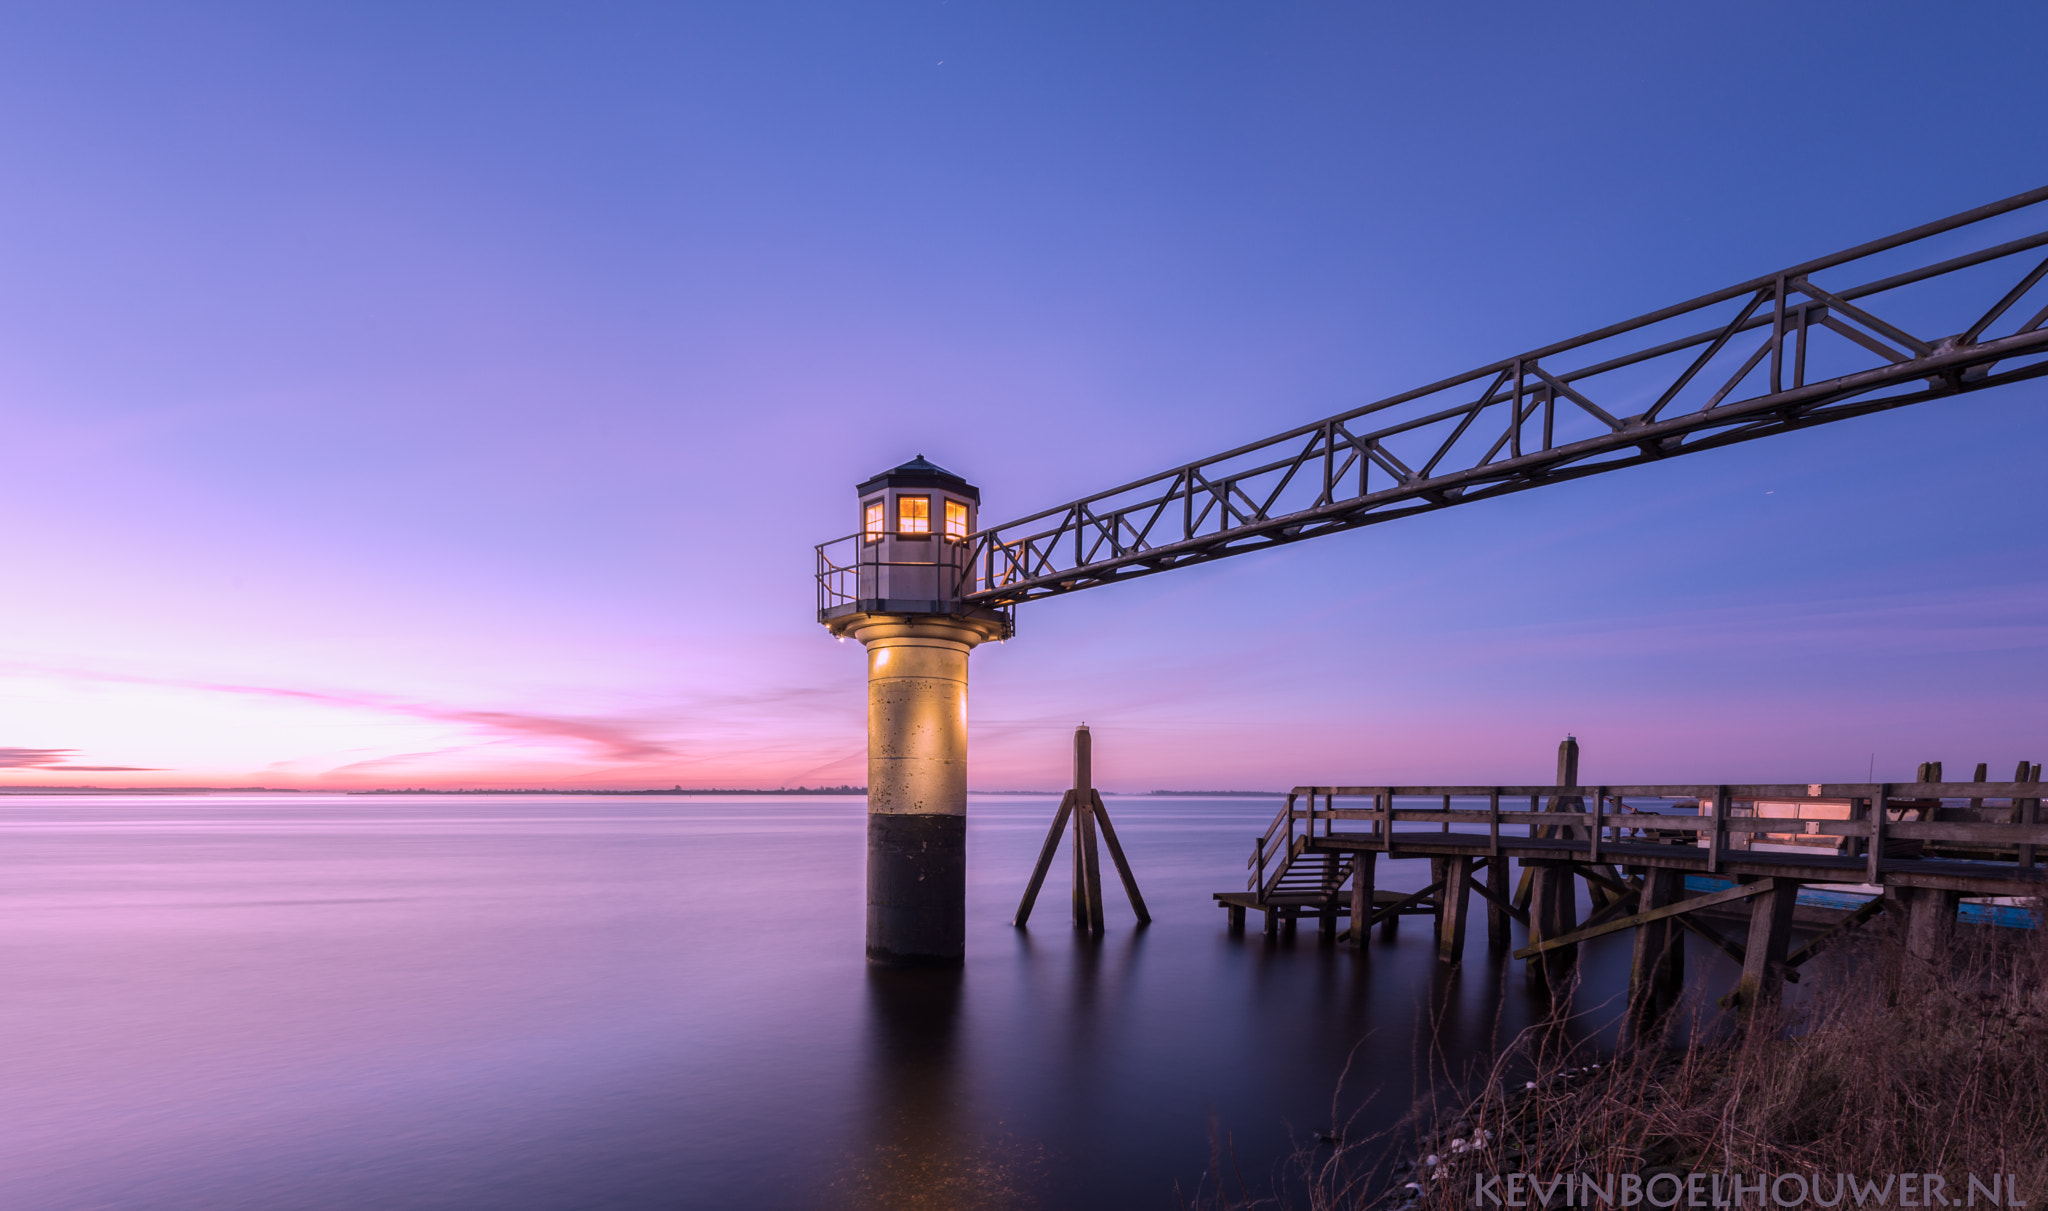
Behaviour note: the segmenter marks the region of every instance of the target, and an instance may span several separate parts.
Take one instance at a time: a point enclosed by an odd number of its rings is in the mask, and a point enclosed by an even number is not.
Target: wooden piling
[[[1630,976],[1629,1005],[1640,1021],[1646,1021],[1666,1011],[1677,1002],[1684,983],[1684,929],[1669,917],[1640,924],[1634,932]],[[1676,903],[1684,898],[1684,873],[1678,869],[1648,868],[1644,869],[1644,888],[1638,905],[1644,914]]]
[[[1371,916],[1375,903],[1375,869],[1377,855],[1371,851],[1361,851],[1353,855],[1353,867],[1350,917],[1351,923],[1349,936],[1352,947],[1362,952],[1366,949]]]
[[[1438,957],[1449,964],[1462,961],[1469,915],[1470,888],[1474,859],[1469,856],[1454,856],[1446,860],[1442,876],[1444,885],[1439,895]]]
[[[1491,950],[1505,950],[1512,944],[1511,923],[1512,919],[1506,906],[1512,894],[1509,859],[1503,855],[1487,859],[1486,886],[1493,894],[1487,897],[1488,943]]]
[[[1786,973],[1792,922],[1799,882],[1791,879],[1770,878],[1771,890],[1752,897],[1748,937],[1744,950],[1743,969],[1735,996],[1735,1003],[1747,1009],[1773,1002],[1780,996]]]
[[[1432,906],[1432,928],[1433,944],[1440,952],[1443,945],[1446,897],[1439,891]],[[1433,857],[1429,859],[1431,883],[1441,888],[1446,884],[1448,866],[1451,859],[1443,857]]]
[[[1577,921],[1577,891],[1574,870],[1568,862],[1544,862],[1534,866],[1530,902],[1530,940],[1532,944],[1574,932]],[[1567,976],[1578,954],[1576,945],[1560,947],[1543,952],[1536,970],[1545,982],[1555,986]],[[1555,786],[1575,788],[1578,784],[1579,745],[1570,735],[1559,746]],[[1557,795],[1547,804],[1550,811],[1573,811],[1572,796]],[[1554,831],[1560,838],[1571,839],[1576,833],[1568,826],[1559,826]],[[1525,870],[1531,867],[1525,860]]]
[[[2036,798],[2015,800],[2014,822],[2031,825],[2037,823],[2039,816],[2040,799]],[[2014,779],[2016,783],[2038,784],[2041,780],[2041,765],[2022,759]],[[2030,869],[2037,863],[2037,847],[2033,844],[2023,844],[2018,847],[2016,858],[2019,866]]]
[[[1529,937],[1532,945],[1575,932],[1577,919],[1575,882],[1570,864],[1560,862],[1537,867],[1530,913]],[[1559,987],[1568,977],[1577,955],[1577,944],[1556,947],[1542,952],[1535,970],[1544,983]]]
[[[1901,889],[1907,897],[1906,946],[1909,954],[1927,964],[1938,965],[1945,963],[1960,899],[1960,893],[1937,888],[1916,887]]]

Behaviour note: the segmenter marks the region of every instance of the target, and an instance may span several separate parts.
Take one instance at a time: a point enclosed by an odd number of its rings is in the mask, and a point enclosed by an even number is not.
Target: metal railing
[[[858,533],[816,545],[817,611],[821,620],[848,612],[890,610],[889,601],[914,601],[926,603],[910,612],[937,613],[958,612],[962,602],[977,586],[967,543],[935,536],[913,548],[930,551],[930,559],[903,558],[910,544],[899,541],[868,541]],[[912,573],[929,570],[932,577],[930,594],[909,599],[894,593],[890,573],[897,568]],[[895,558],[883,559],[885,549]]]

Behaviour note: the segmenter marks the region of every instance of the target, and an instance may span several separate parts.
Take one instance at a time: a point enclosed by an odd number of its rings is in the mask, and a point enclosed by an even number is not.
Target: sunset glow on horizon
[[[1774,10],[1771,45],[1719,12],[1500,10],[1478,27],[1453,12],[1018,9],[929,5],[880,10],[409,10],[16,11],[0,19],[0,146],[10,165],[0,292],[0,388],[13,454],[0,494],[11,590],[0,597],[0,786],[776,788],[865,782],[863,660],[814,622],[812,545],[868,526],[853,486],[920,451],[981,488],[980,524],[1001,522],[1637,313],[2042,184],[2035,127],[1981,122],[2023,108],[2035,39],[1995,39],[1970,68],[1918,59],[1910,11],[1877,14],[1851,39],[1820,15]],[[1276,789],[1311,782],[1536,781],[1566,731],[1583,739],[1589,780],[1851,780],[2048,757],[2048,549],[2042,495],[2048,388],[2036,380],[1024,606],[1015,638],[972,656],[972,788],[1057,787],[1072,726],[1094,728],[1099,784],[1110,789]],[[1757,79],[1790,79],[1865,116],[1821,139]],[[1871,174],[1903,145],[1940,143],[1943,172]]]

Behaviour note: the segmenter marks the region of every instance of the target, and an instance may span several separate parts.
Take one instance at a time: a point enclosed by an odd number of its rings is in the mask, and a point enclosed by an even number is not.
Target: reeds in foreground
[[[1897,930],[1881,920],[1807,972],[1813,995],[1789,1007],[1694,1024],[1690,1046],[1671,1046],[1667,1036],[1641,1037],[1610,1056],[1595,1055],[1551,1026],[1526,1031],[1468,1089],[1431,1090],[1397,1128],[1370,1139],[1297,1149],[1276,1189],[1254,1196],[1240,1180],[1210,1182],[1207,1207],[1296,1206],[1328,1211],[1370,1208],[1440,1211],[1472,1207],[1485,1179],[1522,1172],[1548,1181],[1560,1175],[1631,1175],[1646,1182],[1660,1174],[1796,1174],[1825,1180],[1807,1205],[1827,1204],[1841,1174],[1864,1180],[1898,1174],[1942,1174],[1950,1203],[1964,1207],[1968,1176],[2008,1175],[2001,1202],[2048,1207],[2048,930],[1958,929],[1951,953],[1938,968],[1907,954]],[[1581,1189],[1574,1183],[1519,1192],[1528,1206],[1563,1207]],[[1862,1205],[1909,1205],[1897,1188]],[[1654,1201],[1667,1204],[1679,1187],[1667,1178]],[[1795,1197],[1803,1186],[1789,1181],[1779,1200]]]

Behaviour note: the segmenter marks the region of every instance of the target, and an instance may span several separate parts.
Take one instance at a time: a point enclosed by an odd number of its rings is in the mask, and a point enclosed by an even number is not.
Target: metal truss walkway
[[[961,568],[960,598],[970,606],[1004,609],[1015,604],[1667,458],[2048,375],[2048,263],[2026,255],[2048,244],[2048,215],[2027,209],[2048,200],[2043,188],[1737,284],[1627,321],[1533,350],[1281,434],[970,535]],[[820,547],[821,574],[834,564]]]

